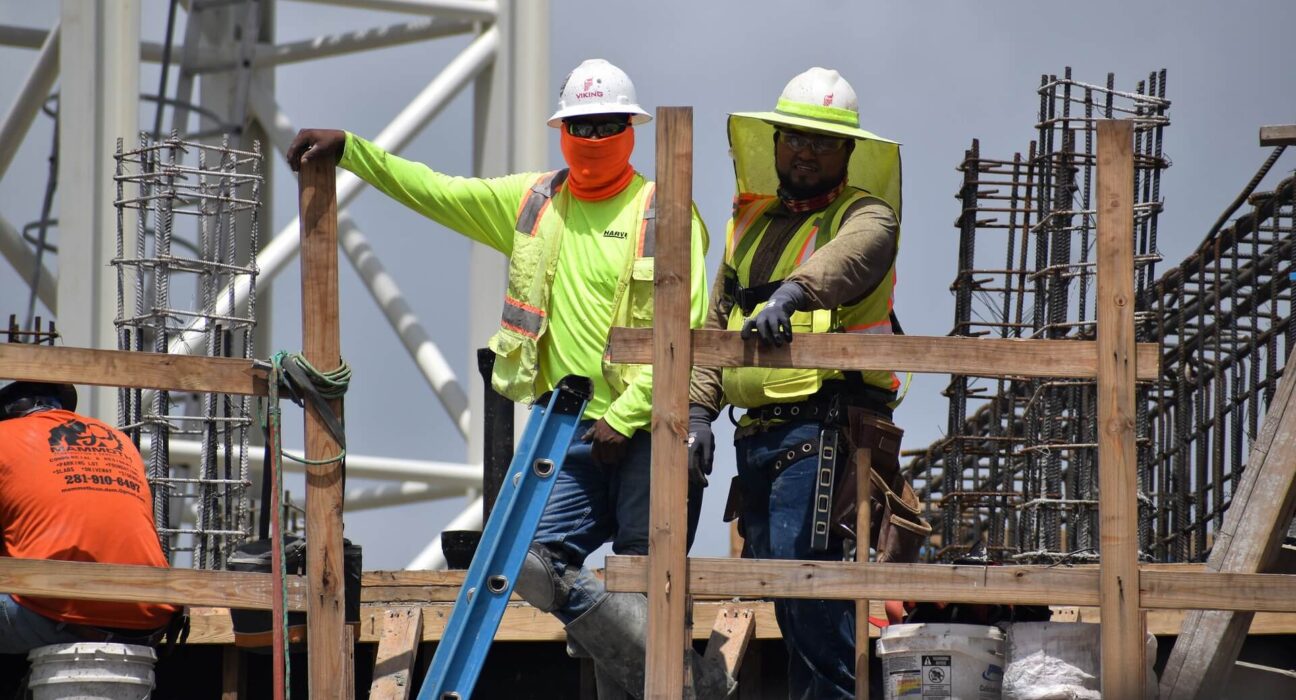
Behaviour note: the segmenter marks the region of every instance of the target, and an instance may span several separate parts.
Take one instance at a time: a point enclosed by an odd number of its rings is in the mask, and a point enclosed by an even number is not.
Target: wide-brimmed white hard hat
[[[564,119],[595,114],[628,114],[632,124],[642,124],[651,120],[651,116],[639,106],[634,85],[626,73],[604,59],[589,59],[584,61],[568,75],[561,89],[557,110],[547,122],[550,127],[560,127]]]
[[[774,195],[779,185],[774,165],[773,138],[775,129],[781,127],[854,139],[856,144],[847,167],[847,184],[867,191],[888,203],[899,218],[901,210],[901,170],[899,144],[860,128],[858,100],[855,90],[836,70],[814,67],[794,77],[784,88],[773,111],[731,113],[728,125],[731,153],[735,163],[736,182],[739,195]]]

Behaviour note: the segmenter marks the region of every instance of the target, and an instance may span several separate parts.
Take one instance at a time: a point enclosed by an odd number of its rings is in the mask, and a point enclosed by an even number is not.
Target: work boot
[[[634,698],[642,698],[645,684],[645,645],[648,607],[646,597],[637,593],[608,593],[582,614],[566,626],[569,649],[582,651],[594,660],[600,700],[607,700],[602,689],[609,680]],[[730,697],[736,688],[736,680],[729,677],[723,668],[704,661],[703,657],[690,649],[694,699],[700,700],[720,700]]]

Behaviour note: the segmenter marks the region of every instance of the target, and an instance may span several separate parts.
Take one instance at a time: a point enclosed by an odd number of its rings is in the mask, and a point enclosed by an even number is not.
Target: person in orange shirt
[[[167,566],[154,524],[151,495],[142,459],[133,443],[121,431],[100,421],[74,413],[78,398],[72,385],[18,381],[0,387],[0,557]],[[0,594],[0,653],[24,653],[38,646],[83,641],[154,644],[161,638],[178,609],[173,605],[109,602]]]

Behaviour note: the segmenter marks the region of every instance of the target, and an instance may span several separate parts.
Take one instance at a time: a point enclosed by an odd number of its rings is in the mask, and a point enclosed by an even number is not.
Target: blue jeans
[[[577,430],[536,531],[534,542],[544,544],[556,554],[554,566],[560,576],[570,567],[580,567],[569,598],[554,614],[568,624],[606,595],[605,584],[582,565],[589,555],[610,540],[614,554],[647,555],[648,547],[651,459],[651,433],[642,430],[634,432],[623,463],[613,466],[604,466],[594,462],[589,444],[580,441],[594,421],[582,421]],[[690,484],[688,542],[691,547],[701,506],[701,489]]]
[[[743,488],[742,518],[746,544],[752,557],[760,558],[841,561],[843,554],[841,539],[833,538],[827,552],[810,551],[813,494],[817,468],[817,453],[792,463],[771,482],[768,469],[779,455],[806,442],[819,440],[820,422],[799,422],[786,424],[736,441],[738,477]],[[776,617],[789,654],[788,680],[791,698],[821,700],[854,698],[854,637],[855,611],[853,601],[782,599],[774,601]]]
[[[82,641],[80,637],[64,629],[62,623],[39,614],[19,604],[9,594],[0,594],[0,653],[9,654],[24,654],[35,648],[52,644],[72,643]]]

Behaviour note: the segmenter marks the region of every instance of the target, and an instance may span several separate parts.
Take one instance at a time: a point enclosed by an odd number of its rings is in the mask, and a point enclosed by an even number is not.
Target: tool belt
[[[919,498],[899,469],[899,451],[903,431],[877,411],[861,406],[839,407],[839,398],[760,407],[748,413],[759,420],[777,419],[821,422],[823,426],[819,438],[794,446],[776,458],[769,466],[768,478],[771,483],[791,464],[814,455],[818,456],[811,537],[811,550],[826,551],[831,537],[856,539],[857,451],[868,449],[871,457],[871,513],[870,544],[876,549],[878,562],[914,562],[932,527],[921,517]],[[725,515],[726,523],[742,514],[744,496],[740,482],[736,477],[732,483]]]

